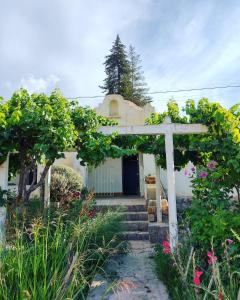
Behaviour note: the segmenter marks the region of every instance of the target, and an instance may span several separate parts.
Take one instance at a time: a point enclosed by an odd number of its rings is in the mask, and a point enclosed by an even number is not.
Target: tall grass
[[[183,240],[182,243],[177,246],[174,252],[166,251],[163,246],[157,245],[155,258],[157,275],[167,286],[172,299],[177,300],[183,299],[186,300],[211,300],[215,299],[226,300],[240,300],[240,271],[239,238],[236,233],[234,233],[236,238],[232,240],[229,239],[222,243],[221,249],[218,249],[218,253],[222,253],[222,256],[215,256],[213,245],[211,251],[205,252],[205,257],[201,257],[201,251],[194,250],[189,241]],[[200,276],[196,275],[201,272]],[[208,255],[213,258],[210,259]]]
[[[94,276],[101,268],[108,256],[119,248],[120,242],[118,235],[120,228],[120,222],[121,218],[119,213],[110,211],[103,213],[98,213],[93,217],[81,216],[75,212],[71,211],[52,216],[51,214],[44,218],[42,217],[36,218],[32,223],[17,222],[14,229],[15,237],[8,246],[7,250],[1,250],[0,267],[0,299],[7,300],[18,300],[29,299],[38,300],[85,299],[91,281]]]

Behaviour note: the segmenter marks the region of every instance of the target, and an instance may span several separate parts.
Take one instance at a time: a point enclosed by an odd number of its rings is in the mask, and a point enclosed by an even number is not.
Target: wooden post
[[[49,207],[50,203],[50,190],[51,172],[51,167],[50,167],[47,173],[45,178],[44,183],[41,188],[40,194],[43,199],[41,200],[43,201],[43,205],[45,208]],[[44,169],[44,165],[38,165],[38,178],[40,178],[41,174],[42,173]]]
[[[170,132],[165,134],[165,147],[166,155],[167,175],[168,197],[169,219],[170,246],[172,251],[173,251],[178,241],[178,235],[177,214],[176,201],[175,186],[175,182],[174,161],[173,139],[173,134],[174,133]]]
[[[45,178],[44,191],[44,207],[46,208],[50,206],[50,191],[51,175],[51,165],[50,167]]]
[[[162,222],[162,218],[161,203],[161,196],[160,179],[160,167],[157,165],[156,158],[155,156],[155,161],[156,177],[156,201],[157,217],[157,222],[161,223]]]
[[[8,175],[9,159],[9,155],[8,155],[6,160],[0,165],[0,185],[1,189],[6,190],[8,189]]]
[[[9,160],[9,156],[8,154],[7,158],[4,163],[0,165],[0,186],[2,190],[7,190],[8,188],[8,176]],[[2,207],[0,207],[0,250],[3,246],[4,248],[5,240],[5,234],[6,228],[5,224],[6,220],[6,207],[4,206]]]

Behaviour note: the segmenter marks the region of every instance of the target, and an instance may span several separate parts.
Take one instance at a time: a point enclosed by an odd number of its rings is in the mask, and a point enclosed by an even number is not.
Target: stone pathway
[[[154,272],[153,247],[148,241],[131,241],[130,243],[132,250],[127,254],[118,255],[110,260],[106,268],[106,275],[97,277],[93,282],[87,300],[166,300],[170,300],[166,288],[163,283],[158,280]]]

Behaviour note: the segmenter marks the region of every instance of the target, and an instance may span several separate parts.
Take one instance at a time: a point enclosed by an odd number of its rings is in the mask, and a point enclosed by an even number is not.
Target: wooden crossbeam
[[[205,125],[199,124],[183,124],[169,123],[171,124],[149,125],[145,125],[123,126],[103,126],[98,128],[98,132],[102,132],[104,134],[109,135],[115,132],[116,132],[120,135],[164,135],[168,133],[177,134],[194,134],[205,133],[209,130],[208,129]]]

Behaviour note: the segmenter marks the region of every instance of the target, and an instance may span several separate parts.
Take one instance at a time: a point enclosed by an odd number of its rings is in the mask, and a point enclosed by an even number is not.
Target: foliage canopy
[[[29,95],[26,90],[20,90],[4,103],[0,103],[0,137],[1,157],[4,161],[8,152],[19,152],[20,178],[18,190],[18,198],[23,198],[27,201],[32,191],[42,186],[46,173],[55,160],[64,156],[65,149],[76,149],[78,158],[81,164],[88,164],[96,166],[109,157],[115,158],[140,152],[154,154],[159,165],[166,168],[164,136],[126,136],[122,137],[115,134],[106,136],[96,130],[99,126],[116,125],[115,121],[97,115],[95,111],[87,107],[82,107],[76,102],[69,102],[61,95],[59,91],[55,91],[49,96],[42,94],[35,94]],[[181,169],[190,161],[197,165],[202,165],[211,160],[217,161],[222,168],[222,174],[226,186],[231,189],[236,189],[239,195],[240,183],[240,115],[239,104],[228,110],[224,108],[218,103],[211,103],[206,99],[201,99],[197,105],[191,100],[187,101],[182,113],[174,100],[168,102],[167,111],[160,113],[154,113],[146,120],[146,124],[161,124],[166,116],[170,116],[173,123],[201,123],[207,125],[209,129],[208,134],[174,136],[174,156],[176,169]],[[34,170],[39,163],[45,166],[41,176],[35,175],[31,184],[27,188],[27,179],[29,172]]]

